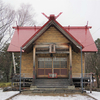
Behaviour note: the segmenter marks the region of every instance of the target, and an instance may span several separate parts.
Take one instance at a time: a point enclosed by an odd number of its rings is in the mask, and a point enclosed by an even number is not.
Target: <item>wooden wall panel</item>
[[[54,69],[54,73],[57,73],[57,75],[60,75],[60,69]]]
[[[44,69],[38,69],[38,75],[44,75]]]
[[[45,75],[48,75],[48,73],[52,73],[52,69],[45,69]]]
[[[68,73],[67,74],[67,69],[61,69],[61,75],[67,75]]]

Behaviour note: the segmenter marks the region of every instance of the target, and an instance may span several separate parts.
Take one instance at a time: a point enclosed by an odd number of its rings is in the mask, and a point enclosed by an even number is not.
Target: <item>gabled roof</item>
[[[92,27],[87,27],[88,26],[82,27],[69,27],[71,26],[65,27],[61,26],[55,19],[54,16],[50,16],[50,18],[48,22],[46,23],[41,27],[35,27],[37,26],[31,27],[13,27],[15,28],[15,32],[11,42],[8,49],[9,52],[18,52],[20,51],[20,47],[23,47],[25,49],[37,39],[42,34],[51,26],[53,25],[58,30],[71,42],[75,45],[78,46],[82,46],[83,48],[83,50],[81,51],[86,52],[96,52],[97,50],[96,46],[89,31],[90,30],[88,29]]]
[[[23,44],[23,46],[22,46],[24,50],[27,49],[30,45],[33,45],[31,44],[35,42],[34,41],[40,37],[46,30],[52,26],[53,26],[59,31],[71,42],[73,42],[71,43],[77,46],[82,46],[83,48],[83,45],[78,41],[76,40],[78,39],[76,39],[66,30],[53,18],[51,19],[44,25],[42,25],[44,26],[40,28],[30,39]],[[53,16],[52,15],[52,17],[53,17]],[[33,46],[31,46],[31,47],[32,47]]]

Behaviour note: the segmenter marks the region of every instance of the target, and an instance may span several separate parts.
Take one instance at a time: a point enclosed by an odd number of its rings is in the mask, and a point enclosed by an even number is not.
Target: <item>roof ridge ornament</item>
[[[46,18],[50,20],[54,20],[58,18],[63,12],[61,12],[56,16],[53,14],[52,13],[49,17],[44,13],[42,13]]]

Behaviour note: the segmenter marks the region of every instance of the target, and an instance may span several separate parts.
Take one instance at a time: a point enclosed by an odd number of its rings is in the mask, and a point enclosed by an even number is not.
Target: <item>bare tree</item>
[[[4,60],[2,60],[2,64],[0,64],[0,68],[2,68],[3,65],[3,69],[2,69],[5,73],[7,77],[7,81],[9,81],[8,76],[11,75],[11,71],[12,67],[10,65],[11,62],[10,62],[12,58],[11,55],[9,57],[9,53],[6,52],[7,48],[6,50],[4,50],[7,46],[8,48],[7,44],[10,39],[11,41],[11,37],[14,32],[14,29],[13,31],[12,26],[14,26],[16,21],[17,21],[18,26],[33,26],[35,23],[34,18],[35,14],[33,9],[32,9],[31,5],[28,5],[22,4],[20,8],[15,12],[11,6],[7,5],[6,5],[0,0],[0,55],[2,55],[2,57],[0,59],[3,59],[4,57]],[[20,67],[18,66],[19,64],[19,55],[17,54],[16,56],[16,53],[14,58],[14,53],[12,53],[13,59],[15,58],[18,59],[14,61],[18,64],[17,65],[16,67]]]
[[[24,5],[26,4],[22,4],[19,9],[16,13],[17,21],[18,22],[18,26],[32,26],[36,23],[34,19],[35,14],[33,8],[32,9],[31,5],[28,4]]]
[[[27,4],[21,4],[20,8],[16,11],[16,16],[15,20],[17,21],[17,25],[20,26],[32,26],[36,23],[34,19],[35,15],[35,13],[31,5]],[[15,60],[17,63],[19,65],[18,63],[20,62],[16,61],[19,59],[19,55],[18,54],[16,55],[15,53],[15,57],[16,59]],[[17,70],[16,70],[18,73],[18,68],[19,66],[16,66],[15,70],[17,67]]]
[[[30,6],[32,5],[26,4],[22,4],[19,9],[15,12],[11,7],[12,6],[6,5],[0,0],[0,50],[2,50],[5,44],[10,40],[12,40],[9,38],[13,35],[14,31],[12,28],[13,25],[14,27],[16,20],[19,27],[20,26],[32,26],[36,23],[34,19],[35,15],[35,13],[32,7]],[[9,35],[10,33],[10,37]]]
[[[11,28],[11,26],[13,23],[15,16],[15,11],[13,10],[12,9],[10,6],[6,5],[0,0],[0,48],[2,48],[2,46],[3,46],[5,41],[7,40],[5,39],[4,39],[8,32],[9,28]]]
[[[11,58],[12,59],[11,55],[12,54],[7,52],[8,44],[6,44],[2,51],[2,53],[0,53],[0,69],[3,73],[3,81],[9,82],[9,75],[10,67],[12,62]]]
[[[97,39],[95,42],[98,49],[98,52],[94,53],[87,53],[86,56],[86,72],[92,72],[96,74],[97,84],[98,89],[99,88],[99,84],[100,72],[100,39]]]

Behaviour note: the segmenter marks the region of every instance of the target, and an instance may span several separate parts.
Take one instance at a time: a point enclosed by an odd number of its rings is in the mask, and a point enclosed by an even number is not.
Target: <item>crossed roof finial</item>
[[[54,14],[52,14],[48,17],[45,13],[42,13],[46,18],[50,20],[54,20],[58,18],[62,13],[61,11],[56,17]]]

